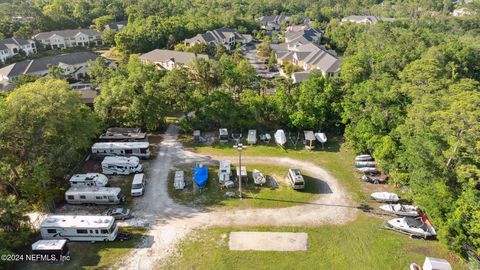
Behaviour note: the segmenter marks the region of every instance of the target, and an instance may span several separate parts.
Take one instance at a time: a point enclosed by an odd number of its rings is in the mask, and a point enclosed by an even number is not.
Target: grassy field
[[[178,247],[181,254],[163,263],[159,268],[178,269],[284,269],[388,269],[394,270],[407,269],[411,262],[423,264],[425,256],[447,258],[455,269],[462,269],[458,263],[437,242],[411,239],[403,235],[388,231],[379,228],[379,220],[362,213],[355,222],[341,226],[326,225],[317,227],[244,227],[216,228],[196,231],[190,240],[180,243]],[[236,251],[228,251],[228,234],[233,231],[268,231],[291,232],[308,232],[309,247],[307,252]]]
[[[359,213],[358,220],[342,226],[327,225],[316,227],[279,227],[215,228],[197,231],[189,241],[185,241],[179,245],[181,255],[166,262],[167,268],[178,269],[407,269],[411,262],[423,263],[425,256],[439,257],[448,259],[456,269],[462,269],[459,261],[436,241],[413,240],[404,235],[381,229],[384,220],[368,213]],[[372,188],[391,189],[387,186],[366,184],[359,181],[353,165],[354,161],[354,153],[348,148],[343,146],[340,139],[330,139],[323,150],[307,151],[300,144],[295,151],[291,145],[284,150],[271,143],[267,145],[263,144],[253,146],[242,152],[242,156],[264,156],[287,157],[314,163],[324,168],[340,181],[354,196],[354,200],[359,204],[366,203],[371,207],[375,208],[379,205],[370,201],[369,194]],[[270,231],[307,232],[309,236],[309,250],[305,252],[287,252],[228,251],[228,232],[240,230],[251,231]],[[200,154],[218,156],[232,156],[237,155],[231,144],[220,144],[216,143],[211,146],[199,146],[184,138],[183,142],[186,148]]]
[[[85,270],[96,269],[108,269],[117,263],[120,258],[124,258],[142,239],[146,231],[142,228],[134,227],[122,227],[119,231],[132,233],[132,239],[127,241],[103,242],[92,243],[88,242],[73,242],[69,243],[70,253],[71,260],[60,264],[38,263],[24,263],[16,265],[15,269],[30,270],[50,269],[53,270],[68,270],[81,269]]]
[[[325,149],[321,149],[319,145],[315,151],[307,151],[300,142],[295,149],[287,143],[287,148],[283,149],[277,146],[272,142],[269,144],[260,144],[249,147],[242,152],[242,156],[262,156],[289,157],[295,159],[312,162],[324,168],[339,180],[343,186],[347,188],[354,196],[354,200],[359,201],[365,201],[370,197],[362,191],[361,183],[356,176],[353,164],[355,155],[350,149],[340,144],[340,139],[331,138],[329,142],[325,144]],[[187,149],[200,154],[220,156],[233,156],[238,154],[234,148],[232,143],[225,144],[215,143],[211,146],[201,146],[193,144],[189,138],[182,138],[183,143]]]
[[[196,206],[238,208],[250,208],[254,207],[261,208],[277,208],[293,206],[304,203],[312,202],[321,196],[318,182],[319,180],[304,174],[305,186],[305,190],[294,190],[284,182],[284,179],[288,168],[258,164],[252,165],[247,163],[246,166],[249,179],[247,184],[242,185],[244,200],[238,200],[238,187],[226,189],[222,189],[218,183],[218,165],[209,167],[209,178],[205,188],[201,191],[195,191],[193,185],[193,164],[177,166],[177,168],[185,171],[186,188],[180,191],[174,190],[173,184],[174,170],[170,172],[168,188],[170,195],[176,201],[186,205]],[[280,186],[275,189],[270,188],[268,181],[264,186],[255,186],[251,173],[253,169],[257,169],[264,173],[268,178],[273,177]],[[224,194],[228,191],[236,192],[235,198],[227,198]]]

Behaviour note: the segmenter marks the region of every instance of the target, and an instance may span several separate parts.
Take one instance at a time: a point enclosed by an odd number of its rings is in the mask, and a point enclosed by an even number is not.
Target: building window
[[[80,199],[86,199],[86,196],[84,195],[80,195]]]
[[[73,200],[74,198],[74,196],[73,195],[68,195],[67,197],[69,200]]]

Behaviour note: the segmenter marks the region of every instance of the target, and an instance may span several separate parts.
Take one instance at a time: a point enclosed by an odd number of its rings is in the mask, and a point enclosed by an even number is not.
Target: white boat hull
[[[416,218],[404,217],[402,218],[396,218],[388,221],[388,225],[392,228],[409,234],[421,237],[426,238],[436,235],[436,233],[432,227],[432,232],[425,224],[420,217]]]
[[[274,136],[276,143],[282,146],[287,142],[285,134],[283,130],[277,130],[274,135]]]
[[[366,154],[362,155],[356,156],[355,160],[358,161],[369,161],[373,160],[373,157],[371,155]]]
[[[325,133],[315,133],[314,135],[317,140],[321,143],[323,143],[327,142],[327,138]]]
[[[394,193],[384,192],[374,192],[376,193],[372,193],[371,196],[374,200],[381,202],[394,202],[394,203],[399,201],[399,199],[398,195]]]
[[[415,206],[410,205],[392,204],[385,204],[378,207],[382,210],[388,213],[393,214],[400,216],[412,217],[416,217],[419,215]]]
[[[256,185],[262,185],[266,183],[266,179],[264,175],[259,171],[255,169],[254,169],[252,173],[253,178]]]

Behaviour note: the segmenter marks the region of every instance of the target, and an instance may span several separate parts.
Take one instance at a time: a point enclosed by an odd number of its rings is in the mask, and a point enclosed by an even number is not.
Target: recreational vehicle
[[[114,127],[112,128],[108,128],[106,132],[106,133],[103,134],[99,136],[99,140],[105,142],[125,142],[146,141],[147,139],[147,134],[143,132],[138,128],[122,128]]]
[[[112,174],[114,175],[119,174],[128,175],[132,173],[139,173],[143,172],[143,166],[141,165],[138,157],[123,157],[111,156],[109,157],[105,157],[102,163],[102,170],[104,174]]]
[[[93,242],[98,241],[113,241],[116,239],[118,232],[118,228],[113,217],[109,216],[82,216],[60,215],[50,215],[44,220],[40,226],[40,230],[42,238],[47,240],[50,239],[64,239],[70,241],[89,241]]]
[[[145,190],[145,183],[146,185],[144,174],[142,173],[140,174],[135,174],[135,175],[132,182],[131,192],[131,196],[141,196],[144,194]]]
[[[288,172],[288,179],[294,189],[303,189],[305,188],[305,184],[304,179],[299,169],[289,169]]]
[[[32,247],[32,254],[44,256],[47,256],[49,262],[61,260],[62,256],[65,257],[69,255],[69,251],[67,243],[67,240],[63,239],[59,239],[57,240],[40,240],[32,244],[31,249]]]
[[[76,174],[71,177],[69,181],[71,186],[73,187],[92,186],[104,187],[108,185],[108,179],[105,175],[96,173],[89,173],[85,174]]]
[[[98,205],[113,204],[119,204],[125,201],[125,197],[119,187],[72,187],[65,192],[65,198],[68,204],[94,204]]]
[[[219,180],[220,183],[224,183],[231,180],[231,176],[232,174],[231,169],[231,165],[230,161],[226,160],[222,160],[224,161],[220,161],[219,170],[218,174]]]
[[[228,130],[226,128],[223,128],[219,129],[219,140],[221,143],[225,143],[229,141]]]
[[[92,154],[98,156],[136,156],[140,158],[150,158],[149,142],[102,142],[100,143],[95,143],[92,147]]]

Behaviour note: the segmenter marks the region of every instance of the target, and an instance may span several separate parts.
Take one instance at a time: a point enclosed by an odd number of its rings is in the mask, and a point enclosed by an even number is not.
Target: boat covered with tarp
[[[401,204],[397,203],[399,204],[385,204],[380,206],[379,208],[384,211],[388,213],[393,214],[400,216],[406,216],[415,217],[419,215],[417,211],[417,207],[412,205]]]
[[[372,161],[373,159],[373,157],[371,155],[367,154],[362,154],[364,155],[359,155],[355,157],[355,160],[358,161]]]
[[[275,132],[274,137],[277,144],[283,147],[287,141],[284,130],[283,129],[279,129]]]
[[[194,180],[196,184],[200,187],[204,187],[208,179],[208,168],[204,166],[202,165],[204,164],[197,164],[194,171]]]
[[[375,192],[371,194],[371,197],[375,200],[381,202],[391,202],[395,203],[399,201],[399,198],[397,194],[388,192]]]

